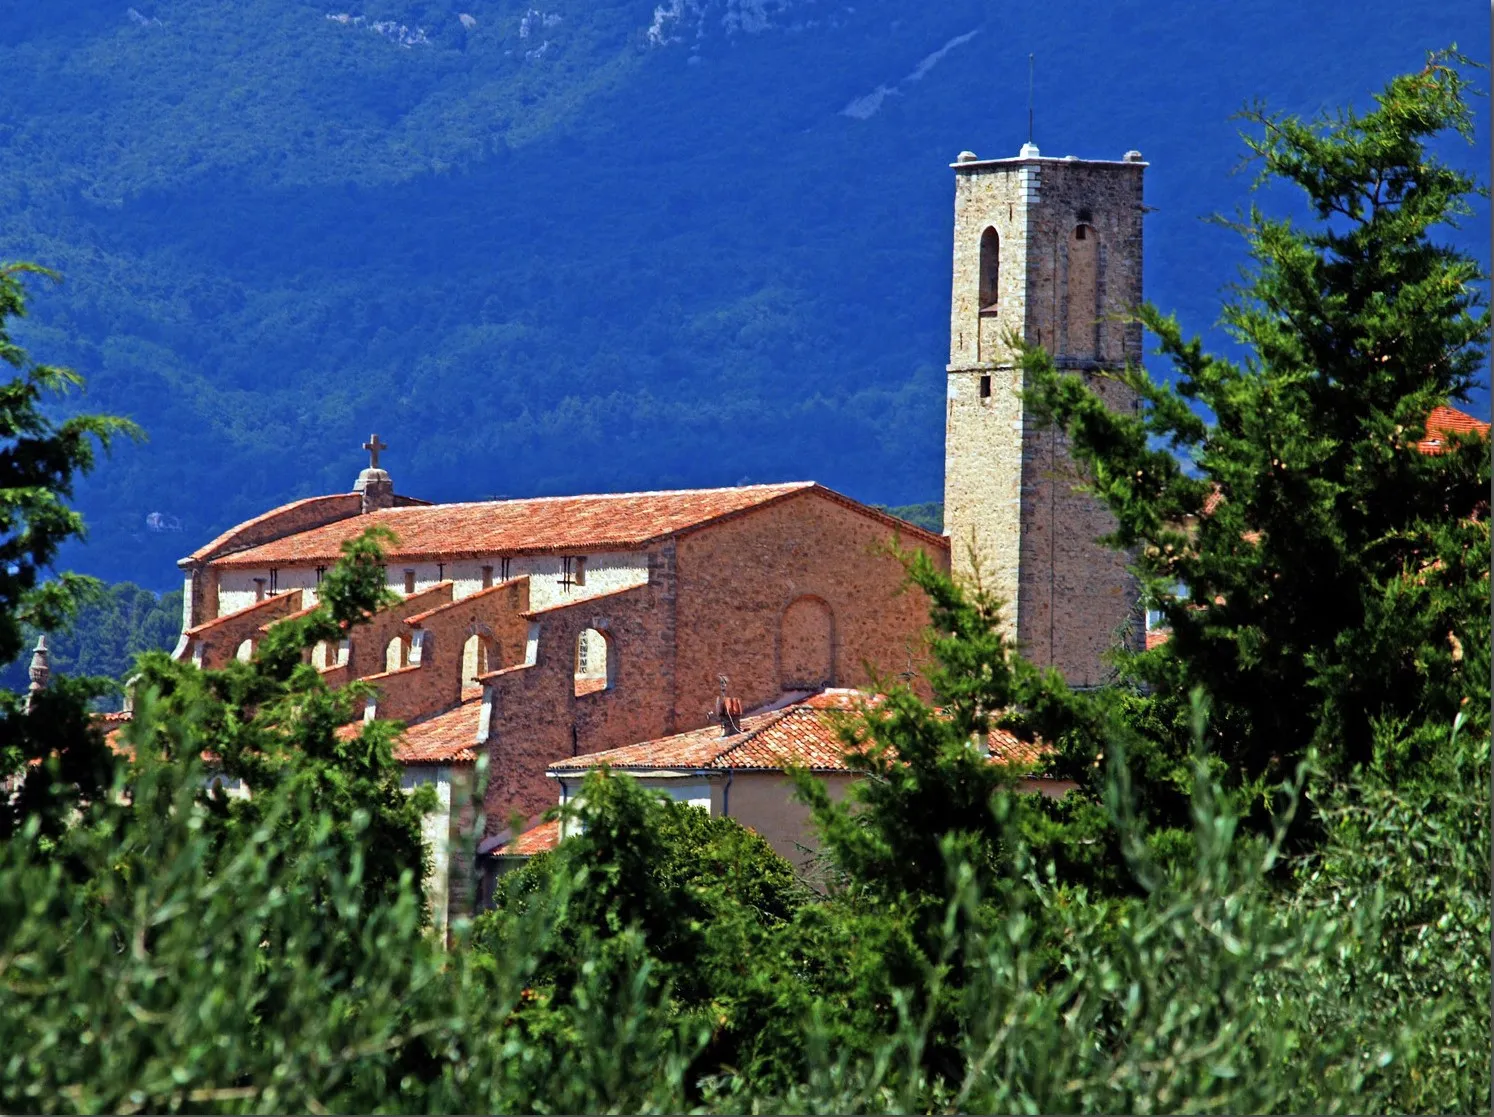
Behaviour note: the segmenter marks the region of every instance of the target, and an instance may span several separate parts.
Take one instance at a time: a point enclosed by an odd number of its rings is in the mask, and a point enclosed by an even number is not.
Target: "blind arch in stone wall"
[[[1082,221],[1074,227],[1068,247],[1067,276],[1067,320],[1066,355],[1077,359],[1093,359],[1098,358],[1099,308],[1099,242],[1095,227]]]
[[[780,689],[785,690],[815,689],[835,685],[836,632],[833,612],[828,603],[815,595],[804,595],[793,600],[785,609],[780,619],[777,644],[777,657]]]

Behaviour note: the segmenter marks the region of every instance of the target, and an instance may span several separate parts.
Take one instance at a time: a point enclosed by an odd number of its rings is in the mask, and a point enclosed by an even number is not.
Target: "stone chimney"
[[[50,673],[48,657],[47,639],[44,634],[39,636],[29,667],[29,675],[30,681],[25,706],[26,711],[29,712],[33,696],[46,688]]]
[[[393,507],[394,503],[394,487],[390,475],[379,466],[379,453],[389,447],[380,441],[376,433],[361,447],[370,452],[370,466],[361,471],[352,490],[361,495],[361,512],[365,514],[377,509]]]

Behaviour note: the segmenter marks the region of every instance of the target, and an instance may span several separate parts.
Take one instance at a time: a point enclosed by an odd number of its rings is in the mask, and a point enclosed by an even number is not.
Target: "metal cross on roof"
[[[370,452],[370,469],[379,469],[379,456],[380,452],[389,448],[387,444],[381,442],[377,434],[372,434],[368,442],[362,443],[362,448]]]

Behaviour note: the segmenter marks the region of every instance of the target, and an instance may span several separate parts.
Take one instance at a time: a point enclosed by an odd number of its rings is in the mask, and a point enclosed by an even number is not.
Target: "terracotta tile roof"
[[[341,493],[304,498],[284,504],[234,526],[181,560],[180,564],[206,559],[219,549],[229,544],[237,537],[250,531],[256,526],[295,509],[319,504],[336,509],[346,515],[355,515],[362,499],[355,493]]]
[[[549,766],[548,771],[558,775],[586,771],[604,764],[617,769],[755,770],[778,771],[794,765],[818,772],[855,772],[845,758],[846,747],[838,733],[839,714],[852,713],[864,703],[876,703],[880,697],[849,689],[831,688],[775,708],[746,714],[740,721],[742,732],[723,737],[719,725],[659,739],[563,760]],[[1040,761],[1046,746],[1023,742],[1004,730],[992,730],[989,741],[992,758],[1001,762],[1027,764]]]
[[[1171,633],[1169,629],[1151,629],[1146,632],[1145,648],[1148,652],[1170,641]]]
[[[465,702],[452,709],[407,726],[395,744],[394,758],[404,764],[440,763],[449,764],[475,764],[477,747],[476,739],[482,703],[480,699]]]
[[[1487,438],[1490,430],[1490,424],[1456,408],[1444,405],[1433,409],[1427,418],[1424,437],[1417,445],[1423,453],[1434,454],[1441,453],[1444,442],[1449,435],[1474,433]]]
[[[554,819],[539,824],[523,832],[508,842],[498,846],[490,852],[495,856],[515,856],[526,857],[554,849],[560,840],[560,820]]]
[[[1005,729],[995,728],[988,733],[988,748],[992,759],[1000,762],[1025,766],[1036,765],[1051,751],[1051,747],[1039,741],[1031,742],[1024,741]]]
[[[389,527],[399,538],[388,554],[391,560],[416,561],[467,555],[556,553],[567,551],[630,550],[809,490],[882,522],[899,533],[939,547],[949,545],[943,537],[810,482],[726,488],[537,498],[501,501],[396,507],[359,515],[242,550],[213,561],[220,567],[262,567],[336,561],[343,543],[374,525]]]
[[[413,560],[431,556],[541,553],[565,550],[625,550],[815,487],[809,482],[732,488],[557,497],[390,508],[339,521],[231,554],[217,561],[219,565],[263,566],[336,560],[342,544],[375,524],[389,527],[399,536],[389,553],[390,559]]]

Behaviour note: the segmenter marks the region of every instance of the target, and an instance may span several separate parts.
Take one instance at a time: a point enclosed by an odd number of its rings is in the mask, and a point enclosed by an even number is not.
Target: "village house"
[[[842,725],[879,696],[849,688],[830,687],[814,692],[788,694],[761,709],[733,713],[733,705],[723,703],[716,723],[698,730],[551,763],[546,772],[558,789],[558,808],[573,804],[586,773],[601,767],[631,776],[643,786],[707,811],[712,817],[732,817],[753,830],[800,871],[812,864],[819,847],[807,807],[796,799],[790,769],[803,769],[823,783],[832,800],[840,800],[853,784],[864,777],[848,755],[841,733]],[[551,847],[570,833],[563,809],[560,818],[550,819],[505,843],[495,843],[484,870],[498,874]],[[1043,747],[994,728],[979,747],[990,760],[1028,770],[1040,764]],[[1076,786],[1072,781],[1030,773],[1016,780],[1018,789],[1059,797]]]

